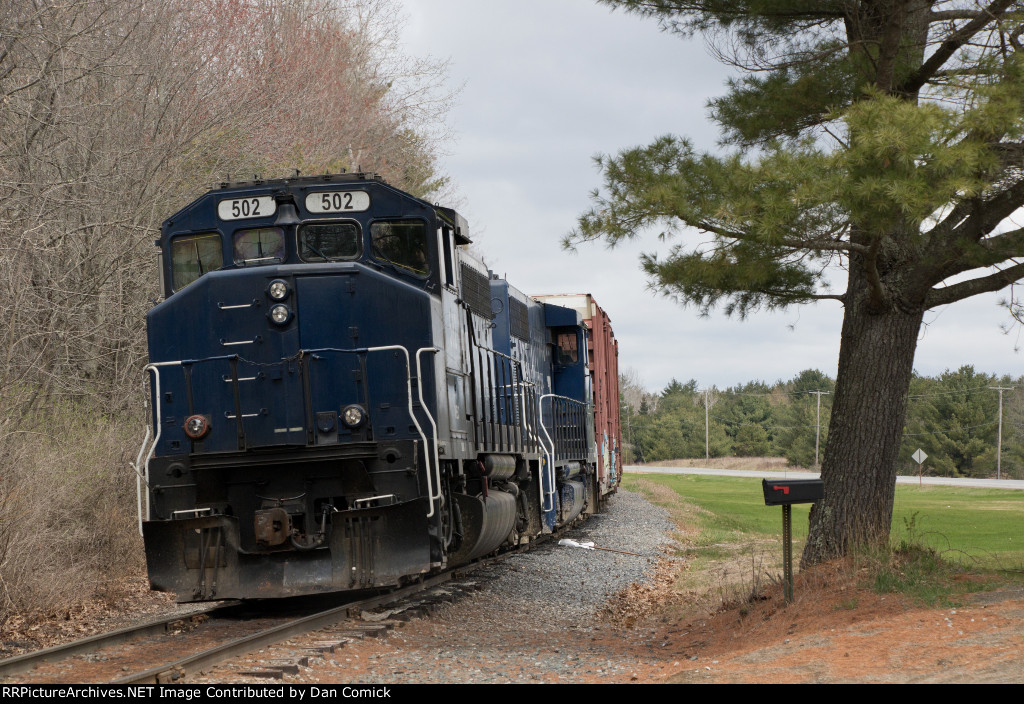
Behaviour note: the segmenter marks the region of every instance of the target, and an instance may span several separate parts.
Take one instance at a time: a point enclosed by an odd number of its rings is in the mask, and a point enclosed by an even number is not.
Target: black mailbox
[[[800,503],[813,503],[823,498],[824,494],[824,485],[822,479],[787,479],[773,480],[763,479],[763,488],[765,505],[770,506]]]

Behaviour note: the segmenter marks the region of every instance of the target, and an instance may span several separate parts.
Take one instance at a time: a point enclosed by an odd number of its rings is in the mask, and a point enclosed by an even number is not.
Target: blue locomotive
[[[528,297],[492,274],[466,247],[470,242],[466,221],[453,210],[423,202],[371,174],[357,173],[221,184],[163,222],[159,244],[163,299],[148,314],[150,425],[137,461],[140,524],[152,588],[176,592],[179,601],[269,597],[388,587],[534,539],[594,511],[619,482],[616,349],[607,318],[588,295],[576,297],[567,306]]]

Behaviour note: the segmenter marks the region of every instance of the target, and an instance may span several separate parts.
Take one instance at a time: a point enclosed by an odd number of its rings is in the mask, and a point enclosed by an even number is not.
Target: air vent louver
[[[491,309],[491,299],[489,283],[487,277],[462,262],[461,266],[462,298],[472,311],[489,320],[493,319],[494,315]]]

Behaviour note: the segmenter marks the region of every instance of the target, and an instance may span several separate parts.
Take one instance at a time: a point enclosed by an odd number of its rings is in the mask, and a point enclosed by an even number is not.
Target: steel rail
[[[188,613],[171,617],[164,617],[134,626],[125,627],[108,633],[99,634],[60,645],[0,660],[0,678],[10,677],[30,670],[43,663],[54,663],[73,656],[90,653],[102,648],[121,644],[156,635],[166,633],[171,625],[191,618],[198,615],[209,615],[238,606],[243,602],[233,600]]]
[[[208,669],[233,657],[243,655],[259,648],[332,625],[360,611],[394,601],[451,580],[452,572],[446,572],[413,585],[297,619],[245,636],[181,659],[120,678],[112,680],[110,684],[167,684],[177,681],[187,681],[188,677]]]

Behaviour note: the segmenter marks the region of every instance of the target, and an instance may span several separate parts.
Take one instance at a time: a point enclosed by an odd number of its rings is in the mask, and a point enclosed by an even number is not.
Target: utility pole
[[[706,462],[709,461],[709,390],[705,388],[704,393],[705,419],[705,423],[706,457]]]
[[[1002,424],[1003,392],[1012,390],[1016,387],[987,387],[990,389],[999,391],[999,407],[997,445],[997,480],[1001,478],[1001,438]]]
[[[819,452],[820,430],[820,411],[821,397],[823,394],[827,395],[831,392],[817,391],[810,391],[808,393],[817,395],[817,410],[816,433],[815,456],[815,468],[819,467]]]
[[[712,387],[703,390],[703,402],[705,410],[705,448],[706,460],[710,460],[709,443],[709,407],[717,401],[717,397],[714,393],[715,389]],[[696,405],[696,398],[694,402]]]

